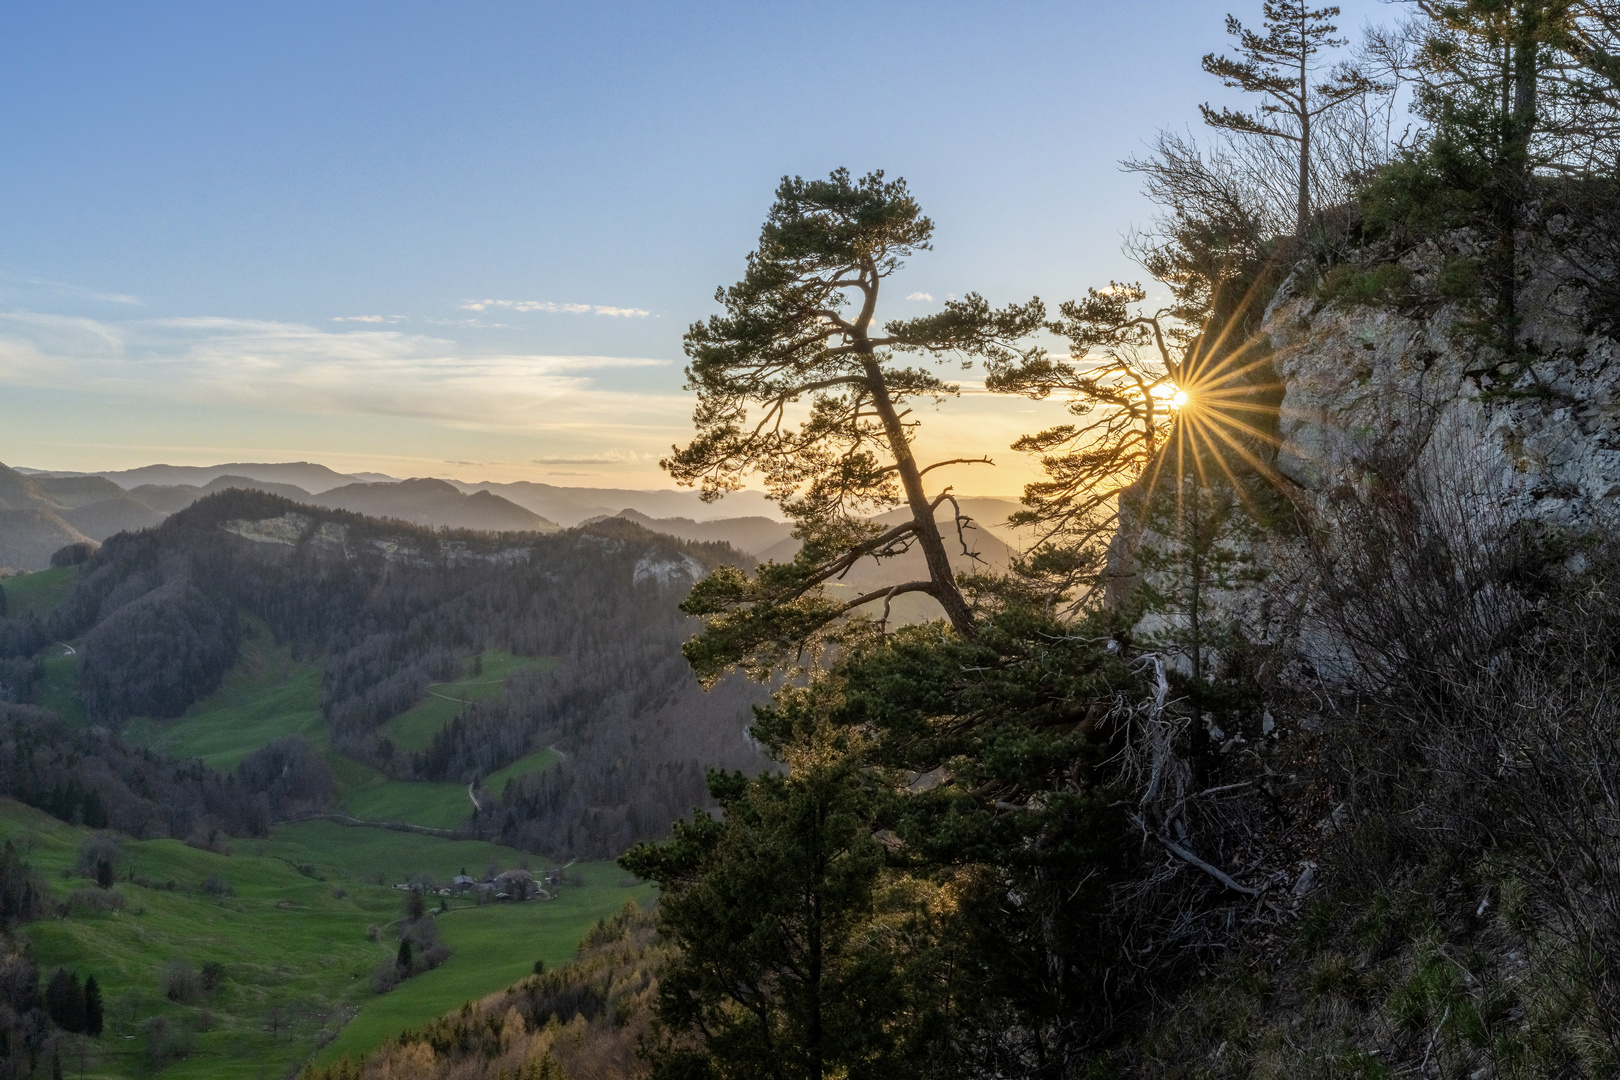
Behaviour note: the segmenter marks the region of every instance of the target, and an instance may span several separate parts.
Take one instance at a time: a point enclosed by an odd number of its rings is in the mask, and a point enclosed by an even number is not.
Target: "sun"
[[[1188,392],[1184,390],[1178,390],[1170,397],[1170,404],[1172,408],[1179,409],[1187,405],[1190,399]]]

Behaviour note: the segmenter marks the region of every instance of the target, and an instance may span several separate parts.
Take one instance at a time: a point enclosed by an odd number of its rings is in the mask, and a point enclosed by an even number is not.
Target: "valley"
[[[499,989],[528,973],[536,959],[553,966],[569,958],[585,930],[629,901],[650,900],[651,887],[632,883],[611,862],[575,865],[580,885],[563,887],[554,901],[479,905],[453,898],[435,920],[453,954],[442,966],[408,980],[389,994],[373,994],[367,977],[395,951],[389,932],[403,909],[397,881],[422,876],[445,882],[463,867],[542,865],[519,851],[491,844],[312,822],[275,827],[266,839],[231,842],[226,853],[198,850],[173,839],[123,842],[115,909],[96,912],[79,895],[98,890],[75,874],[78,852],[92,833],[10,800],[0,801],[0,837],[16,846],[69,905],[69,914],[28,924],[25,930],[42,972],[64,967],[96,977],[105,994],[108,1033],[85,1049],[86,1075],[193,1077],[282,1076],[319,1052],[321,1060],[368,1052],[391,1034]],[[223,966],[223,981],[217,990],[193,1001],[170,1001],[161,989],[164,968],[178,959],[201,971],[209,963]]]
[[[49,915],[20,927],[45,978],[60,967],[97,978],[105,1001],[107,1035],[74,1043],[86,1076],[280,1077],[304,1065],[366,1054],[388,1037],[567,958],[590,926],[653,892],[610,861],[620,848],[703,800],[700,759],[676,770],[657,737],[706,746],[713,762],[758,760],[741,735],[751,690],[721,695],[723,741],[701,735],[700,714],[714,712],[679,662],[677,592],[638,584],[633,569],[672,543],[622,521],[575,549],[603,567],[579,566],[562,607],[517,608],[504,624],[467,606],[482,587],[497,611],[512,573],[392,563],[392,579],[417,613],[431,592],[469,636],[450,648],[424,641],[416,614],[401,624],[385,588],[360,591],[350,563],[331,563],[316,544],[303,564],[288,564],[280,546],[240,539],[219,527],[244,511],[283,515],[288,504],[272,495],[232,492],[230,512],[172,518],[166,527],[119,539],[91,561],[5,578],[9,653],[30,652],[22,707],[0,705],[0,726],[13,746],[51,713],[64,724],[56,739],[117,739],[182,778],[198,767],[235,785],[260,784],[261,826],[230,826],[202,804],[163,828],[119,810],[121,786],[138,792],[145,781],[70,770],[34,788],[1,763],[0,830],[47,890]],[[86,677],[116,647],[126,673],[183,666],[186,639],[165,637],[164,604],[223,604],[235,648],[224,670],[188,675],[191,701],[169,695],[144,712],[109,703]],[[478,878],[521,868],[562,870],[549,898],[496,903],[473,892],[427,896],[426,915],[449,958],[379,994],[372,973],[391,964],[406,924],[409,881],[437,889],[462,872]],[[425,554],[439,536],[345,516],[349,542],[377,533]],[[627,782],[625,761],[662,777],[677,810],[634,808],[656,785]],[[179,964],[224,981],[201,995],[166,996],[165,983]],[[52,802],[63,780],[99,792],[112,817]],[[504,750],[473,739],[457,757],[444,747],[479,718],[508,741]],[[97,887],[87,854],[105,839],[117,836],[111,887]],[[139,611],[143,638],[107,637]],[[638,758],[614,733],[615,722],[649,747]],[[531,579],[536,598],[563,581],[544,571]],[[327,606],[332,592],[359,599],[360,610]],[[671,693],[708,709],[671,712]],[[386,647],[380,634],[391,624],[407,632]],[[356,617],[366,619],[364,635],[344,637]],[[406,690],[377,696],[407,672]],[[291,769],[296,795],[276,794]],[[466,551],[482,550],[479,534],[465,534]],[[664,665],[647,664],[642,648],[664,655]],[[596,638],[619,618],[627,630]]]

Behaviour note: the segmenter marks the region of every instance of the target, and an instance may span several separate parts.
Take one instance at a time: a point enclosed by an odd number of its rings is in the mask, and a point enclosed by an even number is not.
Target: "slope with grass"
[[[55,610],[80,578],[80,566],[64,566],[11,577],[0,582],[6,594],[8,615],[13,618],[44,617]]]
[[[426,700],[381,725],[380,730],[400,749],[414,751],[426,749],[435,735],[469,704],[495,700],[503,695],[506,678],[523,672],[545,670],[554,665],[557,660],[547,657],[518,657],[504,650],[493,649],[484,651],[475,661],[469,660],[462,665],[467,674],[456,680],[428,685]]]
[[[199,758],[214,769],[227,773],[252,751],[280,738],[298,734],[324,750],[327,744],[326,729],[319,710],[319,669],[313,664],[294,662],[288,649],[272,645],[268,632],[262,629],[243,643],[238,662],[215,693],[172,720],[137,719],[124,729],[125,740],[177,758]]]
[[[610,864],[579,866],[584,885],[563,888],[556,901],[478,907],[455,898],[439,916],[443,937],[456,952],[449,962],[381,996],[371,992],[368,975],[395,952],[390,929],[403,905],[396,881],[419,874],[441,881],[460,871],[520,865],[526,857],[497,845],[310,822],[277,828],[268,840],[235,842],[231,855],[199,850],[171,840],[125,841],[116,888],[122,910],[95,911],[81,898],[64,915],[25,926],[43,972],[63,966],[97,977],[105,992],[108,1032],[89,1047],[90,1074],[101,1076],[151,1076],[153,1052],[166,1046],[173,1052],[161,1070],[165,1077],[253,1077],[284,1074],[336,1036],[333,1052],[363,1053],[403,1026],[414,1025],[513,982],[541,958],[554,965],[570,955],[585,930],[631,897],[645,899],[647,886],[621,887],[622,873]],[[56,900],[107,895],[74,872],[78,849],[90,833],[16,803],[0,800],[0,837],[14,841],[47,880]],[[177,959],[199,969],[212,962],[223,966],[224,982],[216,992],[187,1001],[169,1001],[160,985],[164,966]]]
[[[559,753],[551,748],[527,756],[491,774],[484,780],[483,785],[490,793],[501,794],[509,782],[527,775],[544,771],[561,759]]]
[[[316,1060],[324,1063],[346,1056],[357,1057],[373,1049],[395,1033],[490,993],[495,986],[504,987],[531,973],[536,959],[553,968],[573,955],[581,939],[597,922],[620,908],[627,898],[642,904],[652,897],[653,886],[630,880],[614,863],[588,863],[569,868],[583,879],[583,886],[564,887],[556,900],[455,909],[439,917],[442,937],[456,951],[451,960],[431,974],[405,982],[388,995],[372,999]]]
[[[463,783],[396,780],[374,768],[330,749],[327,730],[320,712],[320,671],[315,665],[293,661],[288,649],[271,644],[268,632],[261,627],[243,643],[241,657],[219,690],[174,720],[136,719],[121,733],[130,743],[182,759],[197,758],[218,771],[229,772],[249,753],[279,738],[300,735],[324,752],[337,784],[334,811],[366,821],[404,823],[447,831],[469,819],[475,807]],[[404,750],[425,747],[435,733],[471,702],[496,700],[502,695],[505,679],[520,672],[546,669],[554,660],[522,657],[491,649],[468,661],[464,678],[431,687],[432,697],[383,726]],[[39,700],[71,720],[82,722],[84,709],[77,699],[73,656],[48,659]],[[541,770],[555,760],[555,753],[541,750],[501,770],[499,784],[488,788],[498,794],[507,779]]]
[[[47,654],[40,662],[41,678],[36,686],[34,703],[52,711],[69,724],[82,727],[89,723],[79,686],[77,654],[68,650],[72,646],[54,645],[47,650]]]

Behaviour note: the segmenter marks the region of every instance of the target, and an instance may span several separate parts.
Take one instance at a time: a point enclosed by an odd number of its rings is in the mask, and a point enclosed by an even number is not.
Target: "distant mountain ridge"
[[[319,464],[307,462],[286,463],[231,463],[208,466],[183,466],[156,464],[132,469],[91,473],[57,472],[29,470],[33,476],[64,479],[97,476],[111,481],[126,490],[145,485],[170,486],[184,485],[202,487],[221,476],[232,475],[265,482],[293,485],[308,493],[319,493],[335,487],[358,482],[384,482],[396,479],[382,474],[343,474]]]
[[[790,560],[799,548],[777,506],[759,491],[739,491],[708,504],[695,491],[566,487],[531,481],[501,482],[429,478],[398,479],[375,473],[345,474],[314,462],[284,462],[182,466],[158,464],[128,470],[88,473],[5,468],[0,483],[0,567],[42,569],[52,552],[70,543],[104,540],[119,532],[152,527],[206,495],[232,488],[263,491],[310,505],[340,509],[427,526],[499,531],[550,531],[614,517],[632,521],[654,532],[698,542],[722,541],[759,559]],[[1005,566],[1005,546],[1026,547],[1026,538],[1005,527],[1006,516],[1018,508],[1012,499],[973,497],[960,499],[963,512],[973,516],[989,542],[988,559]]]
[[[92,540],[69,520],[75,509],[48,491],[46,483],[0,465],[0,567],[19,569],[38,569],[48,566],[51,554],[69,544]]]
[[[427,526],[451,525],[455,527],[489,531],[555,531],[560,527],[556,523],[487,490],[466,494],[446,481],[429,478],[416,478],[392,483],[355,483],[331,489],[305,499],[323,507],[349,510],[372,517],[389,518]]]
[[[349,482],[314,493],[290,483],[221,472],[202,485],[141,483],[127,490],[106,476],[85,474],[62,475],[40,472],[28,474],[0,465],[0,567],[34,571],[48,566],[53,553],[70,544],[105,541],[115,535],[153,527],[209,495],[232,489],[257,491],[324,508],[343,509],[420,526],[499,532],[556,532],[557,524],[487,490],[466,494],[448,482],[432,479],[378,482]],[[164,466],[126,472],[125,479],[169,474],[152,471],[173,468]],[[279,472],[306,470],[301,462]]]

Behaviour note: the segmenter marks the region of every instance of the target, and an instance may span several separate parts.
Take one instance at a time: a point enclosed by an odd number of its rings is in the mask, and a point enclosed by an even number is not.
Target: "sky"
[[[714,288],[737,280],[782,175],[820,176],[839,166],[903,177],[936,225],[934,245],[884,285],[886,315],[921,315],[970,290],[998,304],[1039,295],[1051,304],[1141,273],[1120,250],[1124,234],[1154,214],[1118,161],[1139,152],[1158,127],[1195,128],[1200,101],[1241,104],[1198,68],[1203,53],[1225,49],[1224,14],[1258,21],[1258,0],[1025,3],[412,3],[148,3],[7,4],[0,23],[0,461],[13,466],[91,471],[164,463],[312,460],[343,470],[589,486],[667,487],[656,461],[692,433],[680,338],[689,324],[716,311]],[[1007,444],[1054,419],[1057,406],[976,394],[968,371],[963,398],[923,410],[923,452],[989,453],[997,467],[947,477],[963,493],[1016,493],[1035,473]],[[1392,13],[1376,0],[1356,0],[1337,21],[1349,32]]]

